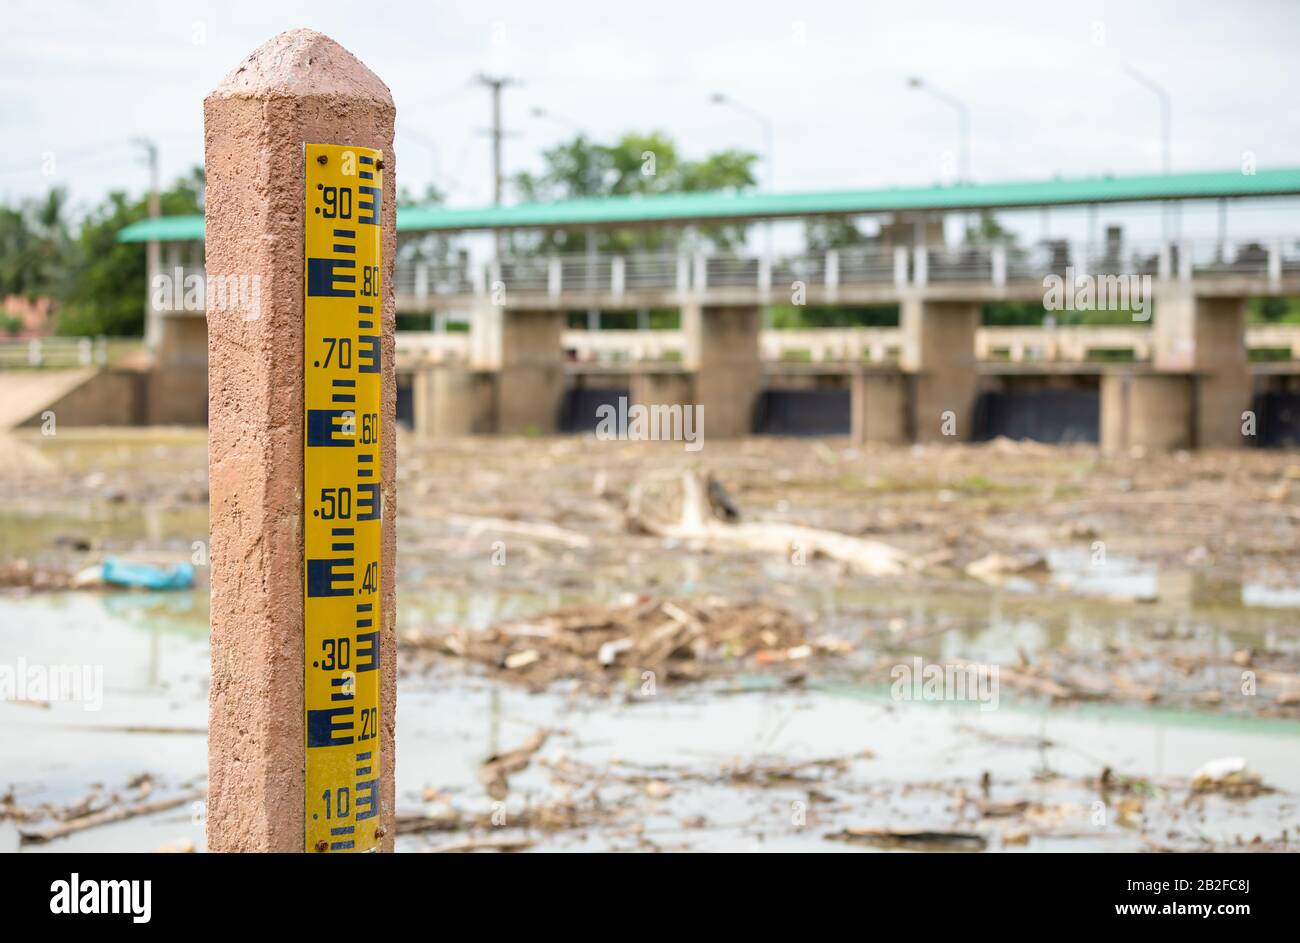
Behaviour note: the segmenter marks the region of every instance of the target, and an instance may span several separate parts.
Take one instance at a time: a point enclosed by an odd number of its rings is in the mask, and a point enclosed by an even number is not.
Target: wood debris
[[[980,851],[987,847],[987,839],[981,834],[971,831],[935,830],[882,827],[849,827],[836,832],[828,833],[824,837],[828,840],[867,844],[883,847],[928,850]]]
[[[761,603],[736,603],[714,598],[687,600],[640,598],[616,607],[591,606],[561,610],[525,621],[502,623],[482,631],[455,630],[439,634],[407,634],[402,641],[409,654],[463,659],[485,667],[505,679],[538,691],[561,679],[579,680],[591,691],[606,692],[625,685],[643,684],[645,672],[653,672],[655,683],[694,681],[731,672],[739,666],[802,662],[817,655],[839,654],[845,649],[842,641],[808,637],[803,620],[788,610]]]

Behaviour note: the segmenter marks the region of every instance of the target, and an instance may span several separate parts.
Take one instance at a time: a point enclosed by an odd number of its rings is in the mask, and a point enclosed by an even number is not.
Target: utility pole
[[[489,132],[492,138],[493,190],[493,205],[501,205],[503,193],[502,140],[504,136],[501,111],[501,92],[507,86],[518,84],[518,80],[503,76],[495,76],[481,72],[476,78],[479,83],[489,88],[492,94],[492,126]],[[503,255],[502,234],[498,231],[496,237],[496,252],[498,260]]]
[[[147,284],[149,288],[146,294],[145,329],[145,348],[156,355],[161,333],[161,311],[155,311],[152,302],[153,295],[152,286],[153,279],[160,272],[161,264],[160,243],[156,240],[149,240],[146,247],[147,269]],[[149,218],[155,220],[161,216],[158,150],[156,143],[150,139],[136,137],[132,142],[143,149],[150,174],[148,205]]]

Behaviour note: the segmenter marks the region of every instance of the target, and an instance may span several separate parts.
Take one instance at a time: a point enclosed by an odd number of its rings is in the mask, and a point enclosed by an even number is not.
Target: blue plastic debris
[[[194,581],[194,568],[189,562],[182,562],[170,565],[162,565],[122,560],[110,557],[104,560],[102,577],[105,583],[118,586],[156,590],[178,590],[192,588]]]

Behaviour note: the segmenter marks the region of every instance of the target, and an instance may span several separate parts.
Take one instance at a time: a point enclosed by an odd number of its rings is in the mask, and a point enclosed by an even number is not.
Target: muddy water
[[[586,601],[610,602],[625,591],[757,595],[800,612],[856,647],[841,661],[815,666],[794,688],[761,671],[718,683],[601,698],[574,695],[564,686],[536,695],[460,668],[404,669],[399,679],[398,813],[417,816],[453,810],[503,816],[496,834],[531,840],[535,849],[860,849],[825,837],[843,828],[864,826],[979,831],[996,851],[1229,847],[1257,836],[1274,845],[1300,832],[1300,721],[1236,711],[1109,703],[1051,706],[1003,686],[995,710],[973,703],[899,702],[862,652],[894,651],[898,657],[1007,663],[1064,650],[1087,652],[1172,631],[1218,652],[1250,648],[1296,653],[1300,598],[1287,565],[1247,567],[1229,578],[1148,562],[1141,555],[1112,553],[1102,568],[1080,547],[1053,547],[1048,585],[1011,581],[1002,588],[861,581],[823,565],[794,571],[782,561],[701,555],[681,547],[618,546],[619,564],[530,549],[517,570],[493,571],[478,546],[419,515],[420,501],[403,501],[399,632],[442,626],[480,627]],[[19,807],[70,807],[94,791],[121,792],[141,772],[152,775],[156,798],[202,786],[206,763],[207,601],[203,588],[188,593],[0,592],[0,665],[87,664],[103,666],[103,704],[0,702],[0,788]],[[27,466],[1,483],[0,558],[79,566],[110,552],[152,552],[187,558],[206,531],[202,438],[88,438],[25,443]],[[203,849],[202,803],[189,801],[168,811],[100,827],[22,850],[146,850],[187,839]],[[1251,799],[1189,796],[1188,778],[1205,760],[1241,755],[1277,792]],[[496,807],[476,778],[484,757],[517,744],[540,726],[554,731],[533,764],[510,779],[510,797]],[[548,832],[513,827],[520,816],[559,798],[607,811],[578,827]],[[1093,778],[1104,768],[1142,780],[1140,812],[1121,816],[1112,801],[1099,815]],[[1042,809],[1027,837],[1022,817],[990,822],[971,807],[978,797]],[[426,832],[398,836],[399,850],[421,851],[464,835]],[[728,776],[746,766],[795,771],[755,785]],[[18,848],[17,825],[0,820],[0,851]],[[841,758],[835,769],[800,767],[801,762]],[[578,786],[557,774],[577,770]],[[92,545],[77,550],[68,535]]]
[[[776,689],[764,675],[747,676],[724,692],[705,689],[666,691],[641,699],[571,699],[562,692],[534,695],[485,679],[446,669],[400,678],[398,809],[417,816],[435,805],[488,814],[494,807],[475,780],[478,763],[493,750],[518,743],[540,725],[558,731],[541,756],[563,756],[600,771],[651,772],[671,783],[671,794],[636,802],[631,813],[607,825],[532,836],[541,848],[851,848],[822,837],[849,824],[951,828],[970,823],[952,803],[957,788],[975,794],[982,774],[992,775],[992,798],[1046,803],[1061,810],[1055,830],[1069,837],[1032,837],[1024,848],[1071,850],[1145,847],[1141,833],[1119,823],[1093,824],[1094,792],[1075,783],[1107,767],[1167,785],[1178,801],[1148,802],[1147,818],[1179,833],[1174,846],[1220,845],[1300,827],[1300,724],[1288,720],[1240,719],[1202,712],[1100,705],[1050,709],[1003,693],[996,711],[965,704],[895,703],[887,686],[844,677],[814,679],[801,690]],[[205,764],[207,645],[203,594],[60,593],[0,600],[0,663],[84,662],[104,665],[104,697],[99,711],[76,704],[0,704],[0,782],[22,806],[74,804],[98,783],[114,790],[141,772],[153,774],[162,795],[203,779]],[[935,643],[965,654],[996,653],[1014,645],[1049,644],[1060,632],[1105,634],[1107,621],[1052,624],[1017,611],[1013,602],[990,598],[949,603],[902,599],[882,601],[879,612],[911,611],[913,618],[953,625],[957,641]],[[201,806],[188,804],[165,813],[106,826],[25,850],[104,849],[148,850],[186,838],[202,848]],[[1178,789],[1206,758],[1242,754],[1279,793],[1250,800],[1210,798],[1189,813]],[[868,754],[822,782],[752,788],[711,780],[719,770],[737,763],[782,763]],[[491,598],[441,595],[406,600],[403,622],[494,620],[504,611],[516,615],[548,609],[551,598],[515,599],[500,610]],[[513,780],[504,815],[509,816],[556,794],[547,769],[536,763]],[[447,840],[442,834],[403,835],[398,847],[416,851]],[[636,792],[614,782],[603,791],[612,802]]]

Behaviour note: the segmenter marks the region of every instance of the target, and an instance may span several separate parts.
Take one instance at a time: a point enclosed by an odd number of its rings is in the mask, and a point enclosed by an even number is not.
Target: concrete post
[[[826,251],[824,265],[824,285],[828,302],[833,303],[838,296],[839,276],[839,256],[838,251],[833,249]]]
[[[705,436],[738,437],[752,433],[755,402],[763,384],[759,342],[761,316],[759,307],[706,307],[698,303],[688,303],[681,308],[681,322],[685,340],[683,366],[695,374],[695,395],[697,403],[703,407]]]
[[[548,259],[547,291],[548,295],[551,299],[558,299],[562,290],[562,263],[559,257],[553,256]]]
[[[209,721],[208,847],[214,851],[305,851],[308,803],[319,804],[320,796],[306,796],[306,760],[304,605],[305,322],[306,144],[329,144],[373,148],[382,152],[382,277],[373,333],[380,335],[380,494],[382,579],[375,622],[379,630],[379,812],[372,835],[358,836],[358,848],[376,839],[384,850],[392,849],[395,692],[395,452],[394,301],[391,272],[395,255],[393,133],[395,113],[390,91],[372,72],[334,41],[308,29],[277,35],[246,58],[204,101],[208,272],[247,276],[260,286],[255,307],[240,293],[209,309],[210,421],[211,679]]]
[[[907,247],[902,246],[895,246],[893,251],[894,273],[893,279],[895,287],[901,290],[907,285],[908,279],[909,259]]]
[[[900,361],[903,370],[913,375],[913,431],[917,442],[965,441],[971,438],[978,379],[975,354],[975,336],[979,320],[979,304],[974,302],[929,301],[914,295],[903,298],[900,310],[903,344]]]
[[[925,286],[928,281],[928,248],[923,244],[914,247],[913,283],[918,286]]]
[[[1005,244],[1000,243],[993,246],[991,252],[991,272],[993,285],[998,288],[1005,288],[1007,281],[1007,250]]]

